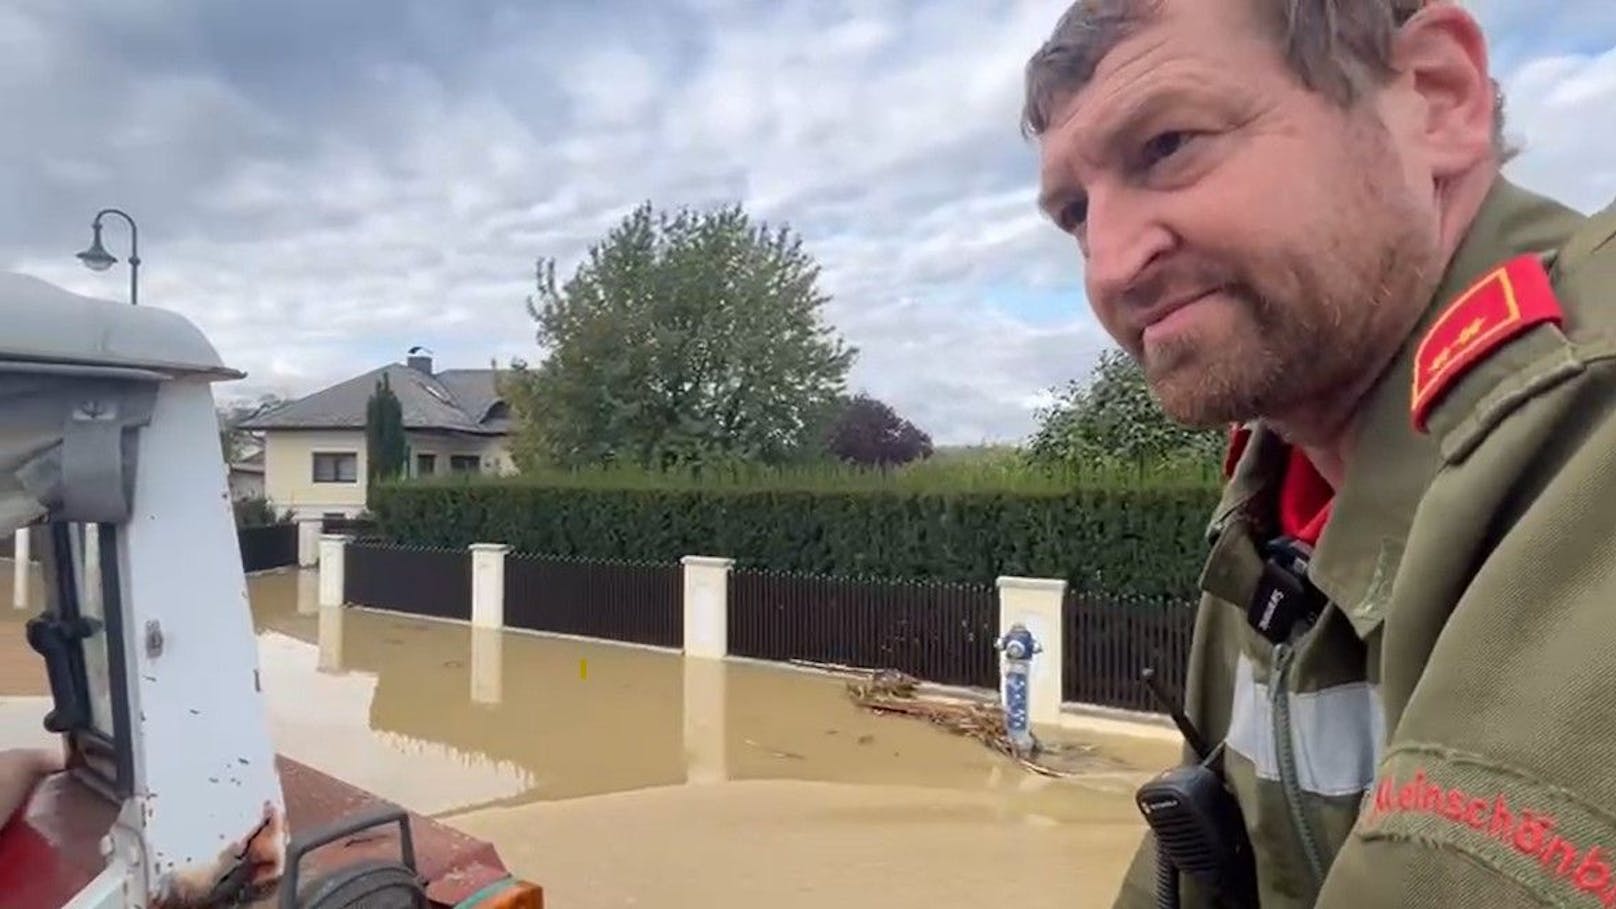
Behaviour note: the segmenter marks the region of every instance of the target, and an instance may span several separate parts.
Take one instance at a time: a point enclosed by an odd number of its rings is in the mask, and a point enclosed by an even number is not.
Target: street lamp
[[[130,305],[138,305],[138,270],[140,263],[138,252],[138,229],[133,219],[126,213],[120,210],[109,208],[98,212],[92,224],[93,240],[89,248],[76,255],[91,270],[99,272],[106,271],[119,260],[108,252],[102,243],[102,218],[110,214],[121,216],[128,224],[131,231],[131,250],[129,258],[130,272]]]

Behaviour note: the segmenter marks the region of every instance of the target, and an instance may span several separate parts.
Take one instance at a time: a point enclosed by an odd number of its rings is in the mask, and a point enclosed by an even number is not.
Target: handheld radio
[[[1196,880],[1223,905],[1237,907],[1257,906],[1254,858],[1238,804],[1224,785],[1219,773],[1210,766],[1221,751],[1210,748],[1180,707],[1162,688],[1153,669],[1147,667],[1142,673],[1143,681],[1173,720],[1197,758],[1197,762],[1168,769],[1143,785],[1136,791],[1136,803],[1157,840],[1158,906],[1174,909],[1178,906],[1178,871]]]

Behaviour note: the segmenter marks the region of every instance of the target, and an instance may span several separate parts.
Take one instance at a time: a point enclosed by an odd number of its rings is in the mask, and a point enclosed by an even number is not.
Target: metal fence
[[[1064,602],[1064,701],[1160,713],[1160,707],[1141,680],[1141,671],[1148,666],[1181,703],[1196,611],[1194,602],[1187,600],[1068,592]]]
[[[469,621],[471,610],[471,553],[466,549],[443,550],[374,543],[352,542],[346,546],[344,573],[344,602],[412,614]]]
[[[994,648],[999,622],[998,594],[994,585],[823,577],[757,570],[737,570],[732,573],[728,611],[729,651],[736,655],[776,661],[802,660],[870,669],[894,669],[935,683],[990,688],[998,686],[998,655]]]
[[[505,560],[504,616],[507,626],[673,648],[683,647],[683,578],[680,564],[585,561],[511,553]]]
[[[298,528],[296,524],[276,524],[253,527],[237,528],[238,542],[244,569],[247,573],[290,566],[298,564],[299,546]]]

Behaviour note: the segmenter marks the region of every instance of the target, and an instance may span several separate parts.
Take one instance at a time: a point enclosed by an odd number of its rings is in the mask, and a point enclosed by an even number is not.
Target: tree
[[[408,452],[401,403],[391,388],[387,375],[383,374],[367,404],[366,434],[368,467],[367,475],[371,481],[389,479],[404,475],[407,464]]]
[[[841,460],[866,466],[898,466],[933,455],[933,445],[930,436],[899,415],[887,404],[861,393],[846,402],[830,432],[827,444],[828,451]]]
[[[526,303],[546,358],[534,368],[518,361],[502,383],[516,423],[512,447],[519,468],[627,464],[659,469],[741,463],[772,464],[791,460],[819,442],[814,421],[840,395],[856,351],[844,345],[820,319],[828,297],[817,288],[819,268],[788,229],[754,225],[738,205],[708,212],[657,213],[645,202],[594,246],[564,285],[557,286],[554,260],[538,261],[535,293]]]
[[[1102,354],[1089,383],[1070,382],[1053,405],[1039,412],[1039,428],[1027,446],[1029,458],[1038,463],[1078,468],[1103,464],[1126,464],[1142,468],[1167,464],[1190,465],[1216,464],[1226,437],[1220,431],[1188,428],[1171,421],[1156,402],[1137,363],[1121,350],[1111,349]]]
[[[216,411],[220,429],[220,444],[226,464],[232,463],[244,455],[248,446],[258,441],[253,434],[241,428],[242,424],[248,420],[283,404],[285,400],[274,394],[265,394],[252,403],[241,401]]]

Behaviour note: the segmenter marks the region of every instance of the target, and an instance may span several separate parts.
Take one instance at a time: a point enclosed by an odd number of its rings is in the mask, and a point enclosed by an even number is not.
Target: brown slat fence
[[[994,585],[827,577],[739,568],[731,573],[728,613],[729,651],[735,655],[775,661],[803,660],[872,669],[895,669],[934,683],[989,688],[998,687],[998,655],[993,646],[998,634],[998,595]]]
[[[1168,691],[1181,702],[1195,616],[1195,602],[1183,599],[1068,592],[1064,602],[1064,701],[1159,713],[1162,709],[1141,680],[1141,669],[1151,666]]]
[[[344,574],[344,602],[418,615],[469,621],[471,609],[471,554],[465,549],[436,549],[402,546],[376,542],[351,542],[346,546]]]
[[[512,553],[505,558],[504,616],[507,625],[518,628],[674,648],[683,647],[683,579],[681,564],[590,561]]]
[[[238,528],[237,535],[244,570],[248,572],[260,571],[296,565],[298,561],[298,528],[296,524],[278,524]]]

